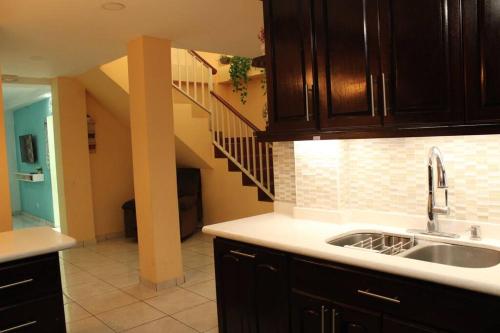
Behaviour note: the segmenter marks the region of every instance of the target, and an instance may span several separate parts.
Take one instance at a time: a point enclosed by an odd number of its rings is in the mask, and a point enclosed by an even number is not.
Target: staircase
[[[242,172],[242,186],[256,186],[258,190],[258,200],[263,201],[274,201],[274,183],[272,149],[272,143],[257,142],[255,134],[259,129],[225,100],[215,93],[213,88],[214,76],[218,71],[213,67],[195,51],[179,49],[172,49],[172,67],[173,87],[207,113],[210,118],[210,126],[211,138],[216,158],[225,158],[228,162],[228,170],[232,172]]]

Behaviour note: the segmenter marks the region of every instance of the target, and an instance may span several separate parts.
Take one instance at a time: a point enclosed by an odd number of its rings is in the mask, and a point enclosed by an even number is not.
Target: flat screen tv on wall
[[[36,162],[37,155],[36,152],[35,140],[33,135],[24,135],[19,137],[20,142],[20,146],[21,158],[22,162],[32,164]]]

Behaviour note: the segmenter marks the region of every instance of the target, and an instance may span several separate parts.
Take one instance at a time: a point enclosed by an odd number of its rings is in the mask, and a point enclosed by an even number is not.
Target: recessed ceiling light
[[[19,79],[20,78],[16,75],[8,75],[6,74],[1,76],[2,82],[9,83],[13,83],[18,81]]]
[[[118,11],[122,10],[126,8],[126,5],[122,3],[118,2],[105,2],[101,7],[102,9],[112,11]]]

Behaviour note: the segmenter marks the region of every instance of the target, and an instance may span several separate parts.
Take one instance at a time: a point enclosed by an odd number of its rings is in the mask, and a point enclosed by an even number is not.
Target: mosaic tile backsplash
[[[449,199],[451,211],[450,218],[500,223],[500,134],[486,136],[467,136],[354,140],[322,141],[306,141],[291,143],[274,143],[276,196],[277,200],[295,203],[299,207],[331,209],[367,209],[415,214],[425,214],[427,195],[427,158],[429,149],[433,146],[439,147],[443,154],[449,183]],[[437,198],[438,204],[443,202],[442,190]]]
[[[273,144],[273,159],[275,191],[275,199],[282,202],[296,203],[295,177],[294,142],[278,142]]]

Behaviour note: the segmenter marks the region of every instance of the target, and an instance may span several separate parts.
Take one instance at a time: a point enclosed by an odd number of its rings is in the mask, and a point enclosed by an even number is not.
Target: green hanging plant
[[[252,59],[238,56],[233,56],[235,57],[230,58],[230,65],[229,74],[232,82],[233,88],[233,92],[240,94],[240,100],[242,104],[246,104],[248,95],[248,82],[249,80],[248,73],[251,67]]]

